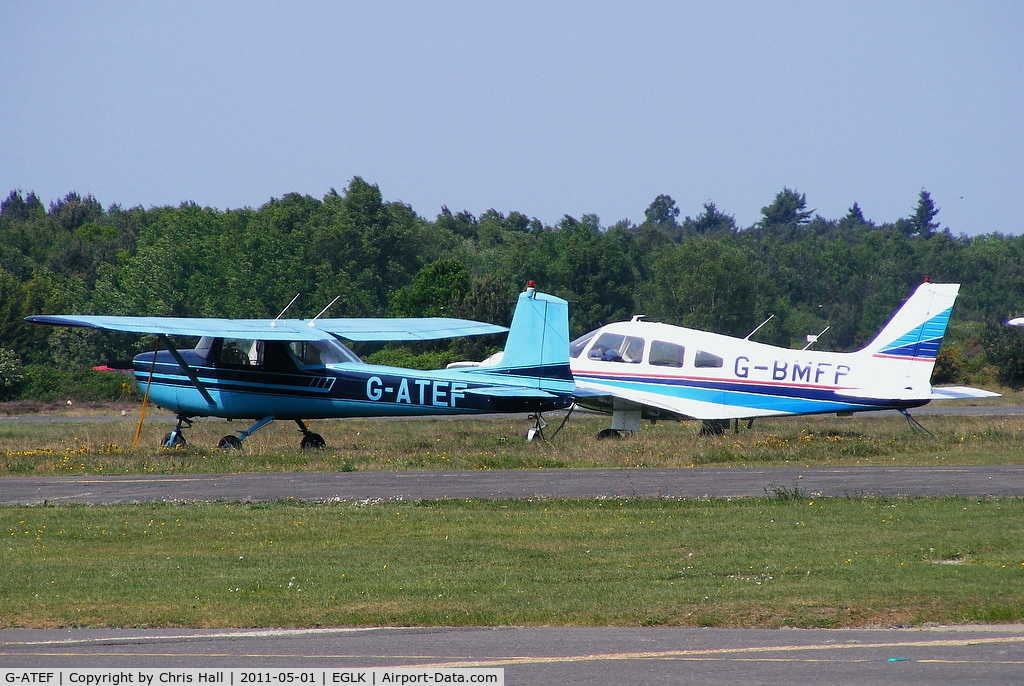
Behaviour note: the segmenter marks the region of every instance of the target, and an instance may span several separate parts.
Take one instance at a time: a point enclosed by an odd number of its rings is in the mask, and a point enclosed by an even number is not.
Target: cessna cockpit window
[[[204,360],[209,360],[214,343],[217,339],[211,336],[205,336],[200,338],[194,350],[197,355]]]
[[[680,345],[668,342],[655,340],[651,342],[651,347],[649,357],[649,364],[657,366],[676,367],[682,367],[683,365],[685,348]]]
[[[695,367],[702,368],[719,368],[723,367],[723,358],[711,353],[703,351],[697,351],[695,357]]]
[[[329,364],[356,363],[360,361],[358,357],[340,342],[324,340],[311,342],[299,341],[290,343],[291,351],[301,366],[323,366]]]
[[[259,351],[256,341],[251,340],[226,338],[221,341],[220,351],[217,360],[219,364],[234,366],[256,366],[260,364]]]
[[[603,333],[597,340],[588,354],[588,358],[606,361],[633,363],[638,363],[642,361],[644,349],[644,338],[612,333]]]

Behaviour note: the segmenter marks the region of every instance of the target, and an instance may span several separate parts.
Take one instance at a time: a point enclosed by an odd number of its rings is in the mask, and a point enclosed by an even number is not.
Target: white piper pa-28
[[[571,342],[570,365],[576,385],[576,404],[612,415],[611,427],[600,434],[605,437],[638,430],[641,419],[704,419],[706,429],[720,433],[729,421],[769,416],[832,413],[842,415],[862,411],[893,409],[903,412],[912,422],[907,410],[937,399],[995,397],[998,393],[967,387],[931,387],[930,378],[960,285],[925,282],[919,286],[872,342],[859,351],[844,353],[789,349],[713,333],[634,319],[606,325]]]

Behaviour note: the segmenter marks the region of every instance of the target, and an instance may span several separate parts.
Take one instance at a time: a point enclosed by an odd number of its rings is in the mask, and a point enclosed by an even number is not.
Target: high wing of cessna
[[[220,448],[239,448],[244,439],[275,419],[293,420],[302,432],[301,448],[323,448],[325,439],[308,428],[306,420],[328,418],[538,412],[569,407],[573,401],[574,387],[568,364],[568,316],[566,300],[535,291],[532,283],[519,296],[510,328],[458,319],[224,319],[74,315],[37,315],[26,318],[30,322],[156,335],[166,349],[137,355],[133,361],[134,376],[152,403],[177,413],[177,426],[163,438],[167,447],[185,444],[182,429],[198,416],[254,420],[252,426],[221,439]],[[501,365],[488,367],[424,371],[364,364],[340,339],[359,341],[423,340],[495,333],[508,332]],[[201,337],[193,349],[179,349],[171,339],[175,336]]]
[[[932,388],[930,378],[960,284],[924,283],[919,285],[872,342],[859,351],[843,353],[788,349],[747,340],[638,319],[606,325],[570,343],[570,365],[577,386],[576,399],[578,405],[613,415],[611,428],[600,432],[605,437],[638,430],[641,419],[705,419],[705,429],[721,433],[729,420],[773,416],[894,409],[904,412],[937,399],[989,397],[999,394],[966,387]]]

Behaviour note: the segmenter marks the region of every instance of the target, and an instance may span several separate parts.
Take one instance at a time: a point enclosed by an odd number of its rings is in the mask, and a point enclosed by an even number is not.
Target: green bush
[[[938,353],[932,376],[932,384],[943,384],[964,383],[966,371],[967,362],[962,349],[958,346],[943,346]]]
[[[364,361],[370,364],[374,364],[424,370],[442,369],[449,363],[460,359],[449,350],[415,352],[407,348],[395,346],[389,346],[363,357]]]
[[[5,348],[0,348],[0,399],[4,399],[12,393],[23,380],[24,374],[20,358],[15,352]]]
[[[138,394],[134,380],[127,375],[123,374],[85,369],[66,371],[43,365],[28,365],[22,368],[22,378],[5,399],[17,400],[56,401],[60,400],[89,401],[114,401]]]

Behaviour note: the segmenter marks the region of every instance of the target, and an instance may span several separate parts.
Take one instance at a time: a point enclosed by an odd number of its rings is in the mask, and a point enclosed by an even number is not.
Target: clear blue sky
[[[454,211],[515,210],[548,223],[593,212],[606,227],[623,218],[638,223],[657,194],[671,194],[684,216],[696,216],[709,199],[746,228],[784,186],[806,194],[809,207],[828,218],[841,218],[856,200],[868,219],[881,223],[910,215],[924,187],[941,210],[937,219],[956,234],[1024,233],[1024,1],[572,2],[519,0],[512,2],[71,2],[7,0],[0,7],[0,194],[34,190],[46,205],[72,191],[95,196],[104,206],[176,206],[185,200],[221,209],[255,207],[292,191],[319,197],[359,175],[431,220],[444,204]]]

